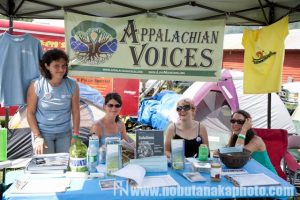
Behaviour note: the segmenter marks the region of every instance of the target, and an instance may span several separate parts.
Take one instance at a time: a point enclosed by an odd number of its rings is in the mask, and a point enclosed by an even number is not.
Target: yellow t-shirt
[[[284,43],[285,39],[288,34],[288,15],[277,22],[271,25],[258,30],[245,30],[242,43],[245,49],[244,56],[244,94],[260,94],[267,93],[276,92],[280,91],[282,68],[284,59],[284,50],[285,52]]]

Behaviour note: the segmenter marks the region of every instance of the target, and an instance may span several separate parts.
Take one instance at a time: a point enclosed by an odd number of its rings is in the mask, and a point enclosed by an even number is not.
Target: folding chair
[[[284,170],[288,177],[288,181],[297,188],[297,192],[299,193],[300,189],[300,166],[296,160],[291,153],[287,151],[285,154],[284,159]],[[295,200],[296,198],[294,197],[293,199]]]
[[[271,129],[257,128],[253,128],[253,129],[256,133],[256,134],[262,138],[266,146],[267,151],[271,161],[278,175],[282,178],[286,180],[287,180],[287,176],[286,175],[282,169],[280,163],[281,165],[281,160],[283,159],[285,154],[287,150],[288,138],[288,134],[287,130],[281,129]]]
[[[289,136],[288,137],[288,147],[286,148],[291,149],[300,149],[300,135],[291,135]]]

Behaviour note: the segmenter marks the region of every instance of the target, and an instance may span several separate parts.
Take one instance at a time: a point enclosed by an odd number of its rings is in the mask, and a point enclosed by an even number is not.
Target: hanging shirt
[[[61,84],[56,87],[51,86],[48,79],[41,76],[40,75],[40,79],[35,80],[35,92],[38,97],[38,101],[35,115],[37,122],[39,128],[42,134],[57,134],[71,132],[72,128],[71,121],[72,102],[72,97],[76,89],[76,81],[72,79],[68,78],[63,79]]]
[[[244,94],[259,94],[276,92],[280,92],[281,80],[282,69],[284,58],[284,43],[285,39],[288,34],[288,15],[286,17],[271,25],[258,30],[245,30],[243,35],[243,39],[242,43],[245,49],[244,56]]]
[[[20,36],[12,35],[5,32],[0,37],[0,102],[1,106],[9,106],[22,105],[26,103],[27,91],[30,83],[34,78],[38,78],[39,74],[39,62],[41,59],[43,54],[42,47],[39,40],[38,40],[29,34],[25,34]]]

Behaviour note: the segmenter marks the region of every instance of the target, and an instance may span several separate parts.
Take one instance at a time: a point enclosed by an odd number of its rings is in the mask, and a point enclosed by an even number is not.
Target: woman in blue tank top
[[[269,158],[264,141],[258,136],[255,133],[252,129],[252,122],[251,117],[249,113],[243,110],[238,110],[232,114],[230,122],[231,122],[231,126],[232,134],[228,144],[229,147],[239,146],[243,146],[246,149],[252,152],[252,153],[251,157],[257,161],[276,174],[278,174],[277,173]]]
[[[172,157],[171,156],[171,139],[184,139],[185,145],[185,157],[195,157],[198,155],[198,151],[200,144],[206,144],[208,147],[208,137],[206,128],[201,124],[197,121],[193,120],[196,112],[196,108],[192,100],[188,99],[181,99],[177,104],[177,108],[176,108],[179,118],[177,122],[169,125],[166,131],[165,148],[165,152],[168,158]]]
[[[27,93],[27,117],[32,133],[34,154],[68,152],[69,150],[72,132],[71,114],[72,115],[73,127],[73,134],[79,134],[80,113],[79,94],[79,88],[76,81],[67,77],[68,71],[68,64],[69,60],[68,57],[64,51],[57,49],[53,49],[48,51],[44,54],[40,63],[41,76],[37,79],[32,81]]]
[[[100,139],[101,145],[105,144],[105,139],[111,137],[117,137],[124,140],[128,141],[128,138],[126,130],[125,124],[120,120],[119,115],[122,105],[122,101],[121,96],[117,93],[108,93],[105,97],[104,109],[106,113],[105,116],[95,123],[93,125],[91,129],[91,132],[96,134]]]

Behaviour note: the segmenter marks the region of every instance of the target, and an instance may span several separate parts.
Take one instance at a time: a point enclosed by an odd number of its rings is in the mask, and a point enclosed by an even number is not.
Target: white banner
[[[71,75],[76,75],[129,78],[171,80],[200,81],[216,81],[219,80],[222,63],[225,20],[196,21],[171,19],[166,17],[141,15],[123,18],[105,18],[75,14],[73,13],[65,13],[65,24],[66,46],[70,61],[71,66],[70,71]]]

